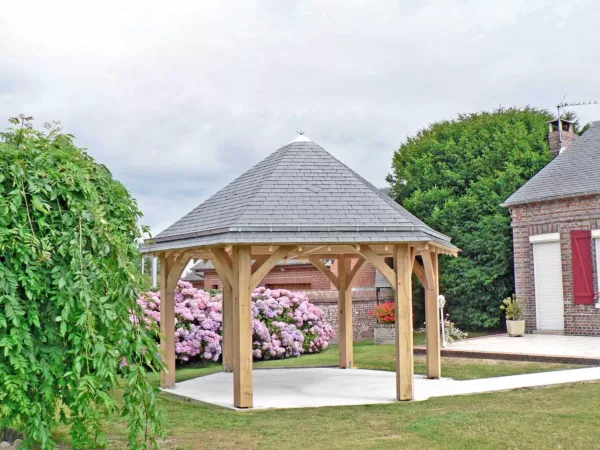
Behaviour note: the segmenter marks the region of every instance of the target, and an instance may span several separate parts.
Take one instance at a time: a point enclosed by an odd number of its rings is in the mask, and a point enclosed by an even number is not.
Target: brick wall
[[[560,153],[560,144],[561,138],[559,134],[558,130],[549,132],[549,144],[551,151],[552,157],[557,157]],[[578,138],[577,134],[566,131],[562,131],[562,147],[565,148],[567,147]]]
[[[320,307],[323,311],[326,319],[338,333],[338,309],[337,305],[338,293],[328,278],[314,266],[310,264],[303,265],[275,266],[258,286],[271,285],[275,288],[288,285],[311,285],[305,289],[290,289],[305,291],[311,302]],[[375,280],[376,270],[371,264],[365,264],[359,273],[353,287],[353,331],[355,340],[373,339],[373,328],[375,321],[368,313],[377,305],[378,297],[380,302],[393,300],[393,291],[389,289],[380,289],[378,293],[375,288]],[[222,284],[214,269],[204,270],[204,285],[206,289],[222,289]],[[330,269],[337,274],[337,265],[335,262]],[[337,339],[332,343],[337,343]]]
[[[304,265],[291,265],[287,266],[283,265],[274,267],[260,284],[260,286],[270,285],[301,284],[310,284],[310,290],[322,291],[335,289],[331,282],[324,274],[311,264]],[[366,287],[373,288],[375,285],[375,268],[369,264],[365,264],[357,276],[354,286],[358,288]],[[222,285],[220,280],[214,269],[206,269],[204,272],[204,285],[206,289],[222,289]],[[337,275],[337,263],[334,263],[330,269]]]
[[[312,265],[309,264],[301,266],[295,265],[274,267],[258,286],[272,285],[276,286],[289,285],[307,284],[311,290],[328,290],[333,289],[331,282],[325,275]],[[207,289],[213,288],[217,285],[217,289],[222,289],[222,284],[215,270],[204,270],[205,279],[204,284]]]
[[[594,195],[521,205],[511,208],[513,232],[516,296],[527,300],[525,313],[527,332],[531,332],[536,329],[534,272],[533,263],[533,245],[529,243],[529,236],[548,233],[560,233],[560,246],[561,250],[565,328],[565,334],[576,335],[600,335],[600,310],[593,305],[575,305],[573,295],[571,261],[571,248],[570,231],[600,229],[600,195]],[[595,247],[592,251],[593,259],[594,286],[597,287],[596,258]],[[592,239],[591,246],[595,245]]]

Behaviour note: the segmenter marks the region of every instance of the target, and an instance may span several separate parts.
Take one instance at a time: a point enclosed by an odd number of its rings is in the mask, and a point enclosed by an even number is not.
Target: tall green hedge
[[[52,433],[61,423],[69,427],[73,445],[78,448],[94,448],[107,444],[102,420],[106,415],[119,412],[128,417],[131,447],[156,444],[155,437],[160,433],[161,413],[157,410],[155,389],[147,382],[147,368],[160,365],[156,346],[144,328],[136,326],[130,320],[131,313],[137,311],[139,257],[136,242],[142,231],[137,223],[140,213],[136,203],[121,183],[115,181],[107,168],[97,163],[82,149],[76,147],[72,137],[49,125],[44,132],[33,129],[29,117],[11,118],[14,128],[0,134],[0,427],[14,427],[26,433],[25,447],[53,447]],[[124,387],[124,401],[117,404],[111,392],[120,382]]]
[[[387,176],[397,201],[430,226],[452,237],[453,243],[463,251],[458,258],[443,257],[441,263],[441,292],[446,296],[451,317],[461,328],[472,329],[495,327],[500,324],[500,306],[502,299],[514,292],[513,250],[509,211],[499,205],[551,160],[551,156],[547,141],[548,127],[546,122],[552,118],[550,112],[529,107],[504,109],[489,112],[461,115],[455,120],[438,122],[410,137],[394,154],[391,174]],[[415,308],[420,312],[420,303]]]

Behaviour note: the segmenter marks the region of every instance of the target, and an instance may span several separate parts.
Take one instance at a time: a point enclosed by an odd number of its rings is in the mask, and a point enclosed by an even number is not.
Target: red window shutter
[[[576,230],[571,232],[572,260],[573,287],[574,291],[574,304],[594,304],[594,293],[592,269],[591,238],[591,230]]]

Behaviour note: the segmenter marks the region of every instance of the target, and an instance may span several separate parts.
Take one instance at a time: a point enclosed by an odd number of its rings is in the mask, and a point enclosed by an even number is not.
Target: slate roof
[[[502,205],[507,207],[520,204],[557,199],[567,197],[595,194],[600,194],[600,121],[591,122],[589,129],[532,178],[506,200]]]
[[[389,288],[391,289],[392,287],[388,280],[378,271],[380,270],[376,270],[375,277],[375,287],[378,288]]]
[[[182,280],[190,282],[196,281],[197,282],[204,281],[205,277],[204,278],[204,273],[191,270],[186,274],[186,275],[182,277]]]
[[[319,146],[303,135],[277,150],[182,218],[147,242],[142,251],[150,251],[216,244],[301,243],[406,242],[434,241],[451,248],[450,238],[433,230]]]

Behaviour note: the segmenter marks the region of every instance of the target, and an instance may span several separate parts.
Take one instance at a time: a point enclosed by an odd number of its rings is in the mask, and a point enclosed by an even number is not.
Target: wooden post
[[[225,372],[232,372],[233,368],[234,352],[233,354],[234,340],[234,331],[233,290],[230,281],[221,279],[223,288],[222,295],[223,296],[222,303],[223,329],[223,342],[222,346],[223,350],[223,367]]]
[[[414,396],[413,382],[414,374],[413,360],[412,285],[411,286],[413,265],[411,250],[407,244],[396,244],[394,250],[394,265],[397,283],[395,291],[396,325],[395,324],[396,342],[396,380],[397,398],[400,400],[412,400]]]
[[[160,384],[162,388],[173,388],[175,385],[175,354],[174,335],[175,331],[174,314],[174,289],[169,282],[169,275],[173,267],[174,258],[160,255],[160,296],[161,300],[160,317],[160,345],[163,361],[166,366],[166,371],[161,371],[161,382]]]
[[[438,256],[436,252],[431,252],[423,257],[425,273],[431,273],[427,280],[425,295],[426,331],[426,351],[427,373],[427,378],[441,378],[441,372],[440,320],[438,303],[439,287]]]
[[[350,264],[352,260],[341,254],[338,258],[338,279],[339,285],[338,289],[339,331],[339,368],[352,368],[353,362],[353,323],[352,300],[352,291],[349,277],[351,270]]]
[[[234,406],[240,408],[251,408],[253,404],[252,322],[251,297],[250,283],[251,279],[251,252],[249,246],[233,246],[233,274],[232,278],[233,298],[233,361],[234,383]]]
[[[222,288],[222,308],[223,330],[223,336],[222,347],[223,351],[222,358],[224,371],[229,372],[233,371],[233,330],[234,326],[233,319],[233,286],[232,261],[228,254],[222,249],[214,249],[212,252],[214,257],[212,263],[221,282]]]
[[[161,372],[161,387],[166,388],[171,388],[175,387],[176,372],[175,363],[176,358],[174,338],[175,334],[175,321],[174,314],[175,310],[174,301],[174,292],[177,286],[177,283],[182,272],[189,260],[189,256],[184,253],[177,255],[173,253],[169,255],[160,255],[161,274],[160,295],[161,299],[160,322],[160,345],[163,361],[167,367],[167,371]]]

